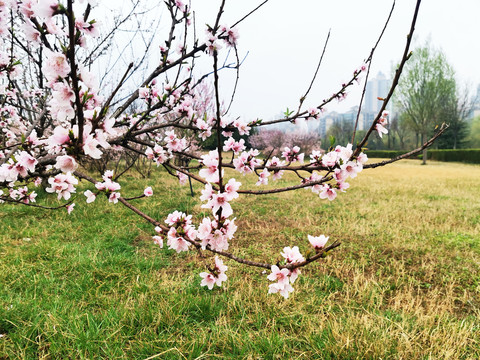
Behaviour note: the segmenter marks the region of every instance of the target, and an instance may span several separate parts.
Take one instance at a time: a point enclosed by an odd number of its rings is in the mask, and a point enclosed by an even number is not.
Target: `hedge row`
[[[429,149],[427,152],[427,159],[430,160],[450,162],[464,162],[469,163],[480,164],[480,149]],[[369,150],[365,152],[369,158],[392,158],[406,153],[403,151],[379,150]],[[422,158],[421,152],[420,154],[413,157],[414,158]]]

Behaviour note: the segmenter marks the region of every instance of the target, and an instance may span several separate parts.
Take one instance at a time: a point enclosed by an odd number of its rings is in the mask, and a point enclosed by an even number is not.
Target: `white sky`
[[[305,103],[306,107],[320,104],[321,100],[338,90],[341,83],[349,79],[354,69],[358,67],[368,55],[382,29],[392,4],[390,0],[343,0],[339,1],[311,0],[294,1],[290,0],[271,0],[256,13],[239,25],[240,38],[239,45],[240,54],[250,53],[241,68],[240,83],[230,115],[244,117],[248,120],[255,118],[271,119],[289,107],[297,109],[299,97],[306,91],[317,64],[329,29],[331,34],[327,52],[315,85]],[[469,86],[474,91],[480,82],[480,27],[478,23],[480,12],[480,0],[422,0],[414,44],[423,45],[427,40],[432,46],[442,49],[456,72],[458,81]],[[374,58],[371,77],[382,71],[389,77],[393,65],[398,62],[402,55],[416,0],[397,0],[390,24]],[[262,2],[260,0],[227,0],[222,24],[231,24]],[[192,7],[196,12],[197,26],[214,23],[219,0],[192,0]],[[327,110],[344,111],[359,103],[360,87],[358,86],[343,103],[328,106]],[[225,99],[230,99],[231,77],[227,76],[222,79],[222,89],[226,90]]]

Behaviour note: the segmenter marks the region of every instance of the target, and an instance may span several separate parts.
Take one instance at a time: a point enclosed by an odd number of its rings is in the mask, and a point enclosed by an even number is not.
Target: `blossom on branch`
[[[248,120],[228,114],[231,105],[223,106],[224,98],[233,100],[237,87],[225,97],[222,93],[225,84],[218,77],[229,69],[238,72],[244,56],[237,47],[239,38],[237,28],[223,25],[223,3],[212,26],[207,26],[206,38],[200,39],[190,27],[193,11],[185,0],[167,0],[158,4],[166,7],[172,26],[159,45],[161,59],[151,66],[152,71],[139,79],[136,71],[145,68],[134,59],[125,67],[121,61],[104,77],[97,77],[98,68],[96,64],[119,28],[99,31],[101,23],[92,18],[97,1],[9,0],[0,2],[0,73],[0,201],[44,207],[33,188],[47,182],[46,192],[65,202],[55,208],[65,208],[70,215],[75,205],[72,198],[80,178],[96,187],[82,192],[89,205],[102,192],[109,202],[122,204],[155,226],[154,243],[178,253],[194,249],[200,253],[210,251],[240,263],[270,269],[268,293],[278,293],[288,299],[302,267],[320,258],[329,238],[323,235],[316,237],[308,235],[308,240],[318,255],[304,258],[298,246],[284,247],[277,264],[248,260],[228,252],[237,230],[232,203],[240,194],[261,195],[304,188],[331,202],[351,186],[346,181],[357,176],[363,169],[368,159],[362,151],[371,132],[355,147],[350,144],[321,149],[318,135],[286,135],[278,131],[259,131],[257,138],[235,140],[233,136],[247,136],[269,125],[288,124],[319,119],[328,102],[343,100],[370,65],[370,60],[354,71],[352,77],[335,90],[331,97],[302,110],[309,91],[300,100],[297,112],[287,109],[284,117],[267,121],[258,118]],[[132,186],[121,187],[120,181],[130,181],[133,177],[121,176],[134,167],[144,176],[138,159],[143,157],[154,162],[181,184],[197,181],[202,187],[200,199],[208,212],[187,214],[176,210],[167,215],[164,224],[138,209],[130,200],[151,197],[154,190],[149,186],[136,196],[128,197],[124,195]],[[227,266],[216,255],[214,267],[200,273],[201,285],[210,289],[225,283]],[[383,112],[371,126],[381,137],[388,132],[388,112]],[[242,184],[230,176],[234,171],[254,177]],[[293,176],[261,189],[254,186],[266,185],[289,173]],[[197,68],[205,59],[210,65],[207,72]],[[201,153],[200,144],[216,149]],[[261,5],[237,22],[238,24],[259,9]],[[117,176],[110,170],[114,160]],[[138,83],[131,89],[130,79]],[[118,77],[113,83],[110,73]],[[304,163],[305,153],[310,162]],[[91,43],[89,38],[100,37]],[[329,250],[339,245],[334,242]],[[146,171],[150,175],[150,162]]]
[[[308,239],[310,243],[314,248],[316,250],[320,250],[324,248],[329,238],[323,235],[316,237],[309,235],[308,234]]]
[[[204,272],[200,273],[200,277],[202,277],[201,286],[207,286],[209,290],[212,290],[215,284],[220,287],[222,286],[222,282],[226,281],[227,279],[225,272],[229,267],[225,266],[222,260],[215,255],[215,266],[210,273]]]
[[[46,188],[45,190],[50,193],[57,192],[59,201],[62,197],[66,200],[70,200],[71,194],[76,192],[75,186],[73,186],[78,184],[78,180],[69,172],[65,174],[59,174],[54,177],[50,177],[48,180],[50,187]]]

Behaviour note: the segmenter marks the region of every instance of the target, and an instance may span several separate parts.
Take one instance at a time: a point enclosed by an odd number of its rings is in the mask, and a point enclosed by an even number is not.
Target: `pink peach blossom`
[[[146,188],[145,187],[144,194],[147,197],[149,197],[153,195],[153,191],[151,187],[150,186]]]

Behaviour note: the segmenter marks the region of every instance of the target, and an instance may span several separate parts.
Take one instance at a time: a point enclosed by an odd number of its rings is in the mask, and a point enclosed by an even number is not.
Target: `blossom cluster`
[[[250,149],[249,151],[243,151],[238,157],[233,160],[233,164],[236,170],[244,175],[250,174],[254,172],[255,168],[261,165],[261,160],[256,157],[260,154],[258,150],[254,149]]]
[[[201,272],[199,277],[202,277],[201,286],[207,286],[211,291],[215,285],[222,286],[222,282],[226,281],[227,279],[225,272],[228,268],[221,259],[215,256],[215,267],[208,272]]]
[[[269,293],[280,293],[283,297],[287,298],[289,297],[289,293],[295,291],[291,284],[293,284],[300,274],[300,269],[295,267],[292,271],[286,268],[281,269],[276,265],[272,265],[271,270],[272,272],[267,278],[272,281],[277,281],[274,283],[269,285]],[[287,264],[297,264],[305,261],[305,259],[299,250],[298,245],[293,247],[285,247],[281,255],[285,260]]]
[[[300,147],[298,146],[294,146],[291,150],[289,147],[285,147],[283,152],[282,153],[282,157],[289,163],[297,161],[298,162],[302,163],[304,160],[304,154],[300,152]]]
[[[386,126],[388,122],[387,119],[389,112],[387,111],[383,111],[381,116],[375,126],[376,131],[377,131],[379,136],[383,138],[383,134],[387,134],[389,132],[388,131],[385,126]]]
[[[119,180],[105,163],[99,166],[98,181],[81,172],[88,165],[132,153],[161,165],[182,184],[193,178],[204,185],[200,199],[208,214],[200,219],[176,210],[167,215],[164,224],[155,228],[154,242],[163,248],[164,239],[168,248],[178,253],[189,250],[192,245],[199,250],[209,250],[225,256],[237,231],[232,203],[241,192],[265,193],[269,190],[245,190],[235,178],[225,178],[232,171],[257,177],[256,186],[268,185],[270,179],[278,180],[288,171],[295,172],[302,180],[298,187],[308,187],[322,199],[334,200],[338,193],[350,188],[347,179],[356,177],[367,160],[367,155],[354,153],[352,145],[338,146],[325,153],[315,150],[309,155],[309,151],[289,143],[280,154],[262,154],[245,140],[253,128],[263,125],[260,118],[252,121],[227,116],[228,111],[219,104],[218,84],[211,93],[202,91],[199,84],[207,82],[209,74],[194,74],[195,59],[206,54],[216,56],[225,47],[225,57],[232,49],[236,56],[239,37],[238,28],[221,25],[219,12],[215,27],[208,26],[203,44],[196,38],[190,43],[190,5],[184,0],[168,0],[164,2],[169,10],[172,22],[171,36],[159,46],[161,59],[150,76],[123,101],[117,91],[124,85],[122,80],[110,96],[103,96],[107,81],[101,83],[93,71],[90,61],[96,58],[95,47],[88,43],[98,41],[100,23],[89,17],[98,1],[86,0],[75,2],[74,7],[85,10],[81,16],[60,0],[0,0],[0,77],[0,202],[7,201],[29,204],[39,201],[32,185],[46,184],[46,192],[65,202],[62,206],[71,214],[80,178],[90,181],[95,188],[82,192],[88,204],[93,203],[99,194],[104,194],[112,204],[120,203],[154,195],[151,187],[145,188],[142,195],[129,198],[122,197]],[[298,246],[282,248],[282,262],[271,266],[269,293],[278,293],[288,299],[302,266],[310,260],[301,254]],[[200,273],[201,285],[211,289],[225,283],[227,266],[216,255],[214,267]],[[325,109],[323,103],[279,121],[317,120]],[[218,137],[216,149],[206,153],[194,152],[196,145],[214,135]],[[347,95],[346,88],[367,69],[363,64],[332,98],[340,101]],[[308,239],[317,254],[323,252],[329,237],[308,235]],[[388,112],[384,112],[374,126],[381,138],[386,132]],[[38,75],[38,88],[29,80],[33,74]],[[185,158],[199,165],[179,165]],[[131,75],[129,67],[123,79],[128,79]],[[304,164],[306,154],[311,162]],[[18,36],[18,45],[11,39]],[[170,161],[177,156],[181,161]]]
[[[153,148],[149,147],[146,148],[145,153],[146,157],[150,160],[154,160],[157,165],[158,166],[162,164],[172,157],[173,156],[170,150],[164,150],[166,149],[158,144],[155,144]]]
[[[219,39],[223,40],[227,47],[232,47],[236,46],[238,41],[239,35],[237,28],[231,28],[226,25],[222,25],[215,34],[212,28],[208,27],[206,30],[206,42],[205,40],[206,45],[207,53],[211,55],[216,51],[217,52],[223,48],[219,43]]]
[[[66,200],[70,200],[71,194],[76,192],[75,185],[78,185],[78,180],[69,172],[65,173],[67,174],[62,173],[48,179],[49,187],[44,190],[50,193],[54,193],[54,192],[58,194],[58,199],[64,198]]]
[[[121,195],[119,191],[121,188],[120,184],[112,180],[114,174],[112,170],[107,170],[101,178],[105,181],[96,183],[95,186],[99,191],[104,191],[108,197],[109,202],[116,204]],[[87,198],[87,202],[92,202],[95,198],[93,197],[91,192],[86,192],[85,195]]]
[[[366,154],[360,153],[354,161],[350,160],[353,154],[352,145],[350,143],[345,147],[338,145],[331,151],[322,155],[320,151],[313,151],[310,157],[311,164],[318,164],[330,169],[333,173],[333,183],[316,184],[311,187],[312,192],[319,194],[321,199],[328,199],[331,201],[335,199],[337,195],[337,191],[345,192],[350,186],[346,181],[349,178],[355,178],[359,172],[363,170],[363,165],[367,162],[368,158]],[[307,182],[319,182],[322,178],[320,174],[314,171],[311,176],[307,179]]]

